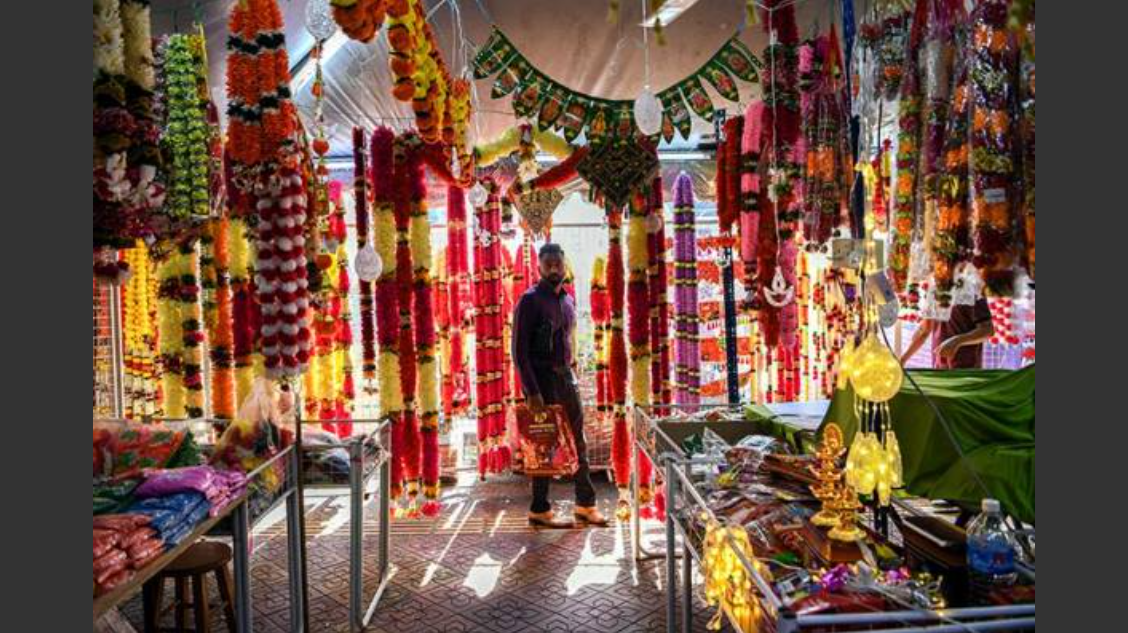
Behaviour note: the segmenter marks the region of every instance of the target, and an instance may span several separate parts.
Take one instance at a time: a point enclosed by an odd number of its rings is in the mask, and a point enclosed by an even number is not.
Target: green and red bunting
[[[589,142],[598,142],[608,138],[624,138],[634,136],[637,131],[633,113],[633,100],[615,100],[603,99],[575,91],[554,81],[531,64],[502,32],[495,28],[486,44],[480,48],[473,62],[474,76],[479,80],[497,75],[490,96],[497,100],[512,95],[512,109],[518,117],[535,119],[539,128],[559,130],[570,143],[583,133]],[[692,129],[691,111],[707,121],[711,121],[715,110],[712,97],[705,87],[706,82],[725,100],[736,103],[740,100],[739,82],[758,83],[761,63],[734,34],[706,63],[688,77],[658,93],[664,112],[661,136],[669,142],[676,133],[687,139]]]

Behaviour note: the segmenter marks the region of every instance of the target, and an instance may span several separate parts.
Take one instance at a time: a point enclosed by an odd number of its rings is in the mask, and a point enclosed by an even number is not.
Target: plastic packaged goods
[[[208,466],[198,466],[193,467],[165,470],[145,471],[146,480],[135,490],[135,496],[140,499],[165,496],[183,492],[195,491],[205,493],[214,486],[215,470]]]
[[[112,441],[113,463],[113,473],[115,477],[123,477],[135,475],[146,469],[165,467],[173,455],[177,452],[185,438],[185,432],[171,430],[158,426],[135,426],[120,430]]]
[[[139,514],[120,514],[118,515],[104,515],[93,518],[93,528],[99,530],[108,530],[122,532],[130,532],[137,528],[150,524],[150,517]]]
[[[93,529],[93,559],[96,561],[116,547],[121,539],[121,533],[111,530]]]

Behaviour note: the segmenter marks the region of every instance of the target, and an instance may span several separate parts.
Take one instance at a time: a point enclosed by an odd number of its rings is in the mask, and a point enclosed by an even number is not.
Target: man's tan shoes
[[[583,525],[595,527],[608,527],[609,521],[594,507],[589,508],[579,507],[574,508],[574,516],[577,522]]]
[[[528,519],[531,526],[552,529],[571,529],[575,527],[574,522],[557,519],[552,511],[542,513],[529,513]]]

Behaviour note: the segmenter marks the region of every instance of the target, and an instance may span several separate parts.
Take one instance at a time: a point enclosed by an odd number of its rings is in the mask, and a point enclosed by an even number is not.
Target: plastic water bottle
[[[999,501],[992,499],[984,499],[982,503],[982,512],[970,525],[967,531],[967,547],[969,572],[972,593],[978,598],[984,599],[994,588],[1012,586],[1017,579],[1016,560],[1017,543],[1013,534],[1006,526],[1003,520]]]

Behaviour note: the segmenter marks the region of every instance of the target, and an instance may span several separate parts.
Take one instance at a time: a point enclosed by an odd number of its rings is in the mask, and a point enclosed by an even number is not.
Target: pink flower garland
[[[683,172],[678,177],[674,184],[675,210],[675,267],[674,274],[675,296],[675,402],[679,405],[697,405],[700,401],[700,377],[701,365],[699,335],[700,321],[698,310],[698,286],[696,247],[695,204],[692,181],[689,175]]]

